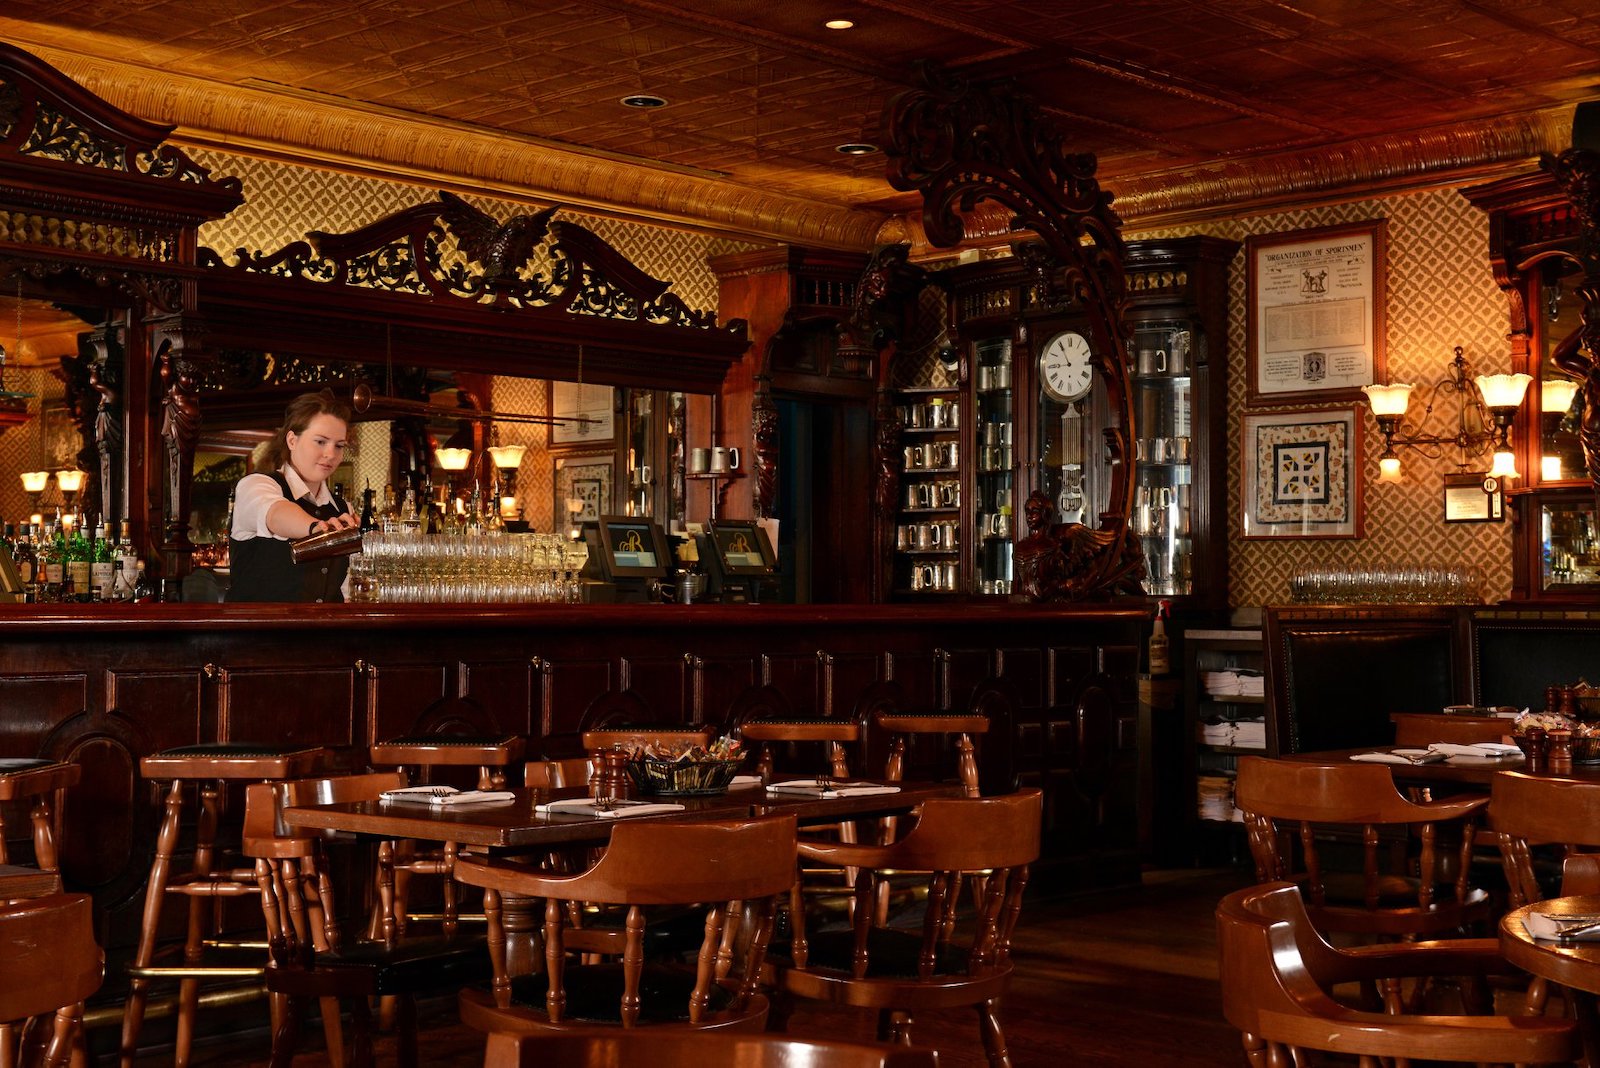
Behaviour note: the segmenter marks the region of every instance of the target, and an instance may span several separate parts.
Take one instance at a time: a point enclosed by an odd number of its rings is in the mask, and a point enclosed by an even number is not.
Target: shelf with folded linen
[[[1214,719],[1198,723],[1197,742],[1210,748],[1226,751],[1264,751],[1267,746],[1266,725],[1264,719]]]

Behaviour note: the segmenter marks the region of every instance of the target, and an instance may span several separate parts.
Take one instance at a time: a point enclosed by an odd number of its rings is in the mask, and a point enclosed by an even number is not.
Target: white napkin
[[[1524,925],[1530,935],[1539,940],[1548,941],[1557,941],[1562,929],[1587,924],[1600,924],[1600,915],[1562,916],[1533,912],[1525,916]],[[1600,926],[1597,929],[1576,934],[1572,941],[1600,941]]]
[[[684,810],[685,805],[674,803],[656,803],[636,801],[614,801],[611,809],[600,809],[593,798],[573,798],[539,804],[534,811],[545,814],[585,815],[603,818],[618,818],[679,811]]]
[[[509,802],[515,800],[515,794],[508,791],[460,791],[450,786],[418,786],[386,791],[380,795],[383,801],[415,803],[438,806]]]
[[[1519,747],[1510,743],[1487,742],[1468,744],[1446,743],[1430,743],[1428,749],[1432,752],[1440,753],[1448,757],[1468,757],[1514,759],[1520,759],[1523,755]]]
[[[767,786],[768,793],[788,793],[807,794],[823,798],[832,797],[864,796],[896,793],[900,791],[900,787],[861,783],[841,784],[823,787],[814,780],[792,780]]]
[[[730,782],[730,788],[738,787],[757,786],[761,784],[761,777],[758,775],[736,775]]]
[[[1420,764],[1442,762],[1445,758],[1444,754],[1425,749],[1396,749],[1391,751],[1383,751],[1355,754],[1350,757],[1351,761],[1393,764]]]

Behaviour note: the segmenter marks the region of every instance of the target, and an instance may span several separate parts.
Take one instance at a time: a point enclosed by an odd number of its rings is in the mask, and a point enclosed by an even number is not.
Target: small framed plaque
[[[1444,477],[1444,521],[1451,523],[1499,522],[1504,520],[1504,487],[1500,480],[1484,472],[1447,473]]]

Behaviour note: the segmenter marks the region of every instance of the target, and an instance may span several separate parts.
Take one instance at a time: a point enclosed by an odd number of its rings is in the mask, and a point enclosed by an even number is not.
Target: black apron
[[[348,556],[338,556],[297,564],[293,563],[289,541],[271,537],[257,537],[243,540],[230,538],[230,583],[227,602],[305,602],[330,603],[344,601],[341,589],[348,567]],[[348,505],[335,494],[328,505],[316,505],[308,498],[295,498],[282,472],[273,472],[270,476],[277,482],[285,499],[292,500],[318,520],[327,520],[350,512]]]

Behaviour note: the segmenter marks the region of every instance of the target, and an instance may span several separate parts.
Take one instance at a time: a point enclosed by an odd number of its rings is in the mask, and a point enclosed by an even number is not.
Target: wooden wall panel
[[[131,722],[137,724],[141,734],[142,753],[197,743],[214,731],[214,725],[207,723],[206,690],[209,685],[202,670],[195,667],[166,670],[131,669],[118,667],[107,671],[106,709],[119,711]]]
[[[642,695],[649,695],[648,702],[653,721],[677,723],[693,721],[692,704],[689,699],[688,667],[683,656],[629,656],[622,659],[622,673],[627,689]]]
[[[435,729],[427,722],[429,711],[446,699],[456,696],[450,684],[453,664],[439,661],[410,662],[381,659],[366,665],[367,716],[361,743],[368,745],[387,739]]]
[[[221,669],[219,683],[217,740],[225,742],[275,742],[288,745],[348,747],[365,743],[366,732],[356,730],[356,668],[351,664],[318,668],[304,667]]]
[[[76,671],[57,673],[20,674],[0,676],[0,757],[35,757],[39,738],[49,734],[62,724],[88,709],[90,698],[89,675]]]
[[[686,660],[689,673],[693,721],[713,724],[724,729],[734,720],[742,698],[760,685],[760,659],[754,655],[717,654],[708,656],[690,655]]]
[[[483,709],[496,730],[524,734],[535,733],[535,687],[533,669],[529,661],[522,659],[490,660],[468,659],[460,662],[458,668],[458,685],[461,696],[470,699]]]

